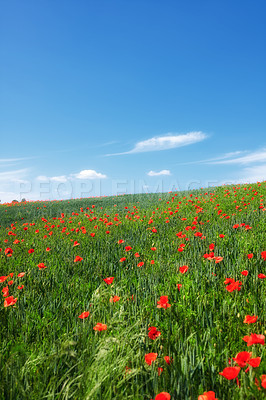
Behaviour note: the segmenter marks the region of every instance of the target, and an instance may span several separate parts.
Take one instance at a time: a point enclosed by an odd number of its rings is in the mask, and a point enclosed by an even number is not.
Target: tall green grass
[[[266,263],[260,253],[266,250],[266,219],[265,204],[266,183],[225,187],[201,191],[80,199],[65,201],[22,203],[0,206],[0,276],[14,275],[0,284],[0,288],[9,286],[9,294],[18,299],[14,306],[4,307],[4,296],[0,308],[0,399],[41,399],[150,400],[162,391],[169,392],[173,400],[197,399],[204,391],[214,390],[219,400],[238,399],[262,399],[265,395],[265,389],[258,390],[254,380],[266,372],[264,346],[259,344],[248,347],[242,338],[253,333],[266,335],[265,312],[266,307],[265,280],[258,278],[258,273],[266,273]],[[230,381],[218,374],[226,367],[236,365],[232,358],[241,351],[252,351],[252,357],[261,357],[260,366],[245,373],[245,368],[241,368],[238,387],[235,379]],[[242,281],[241,291],[228,292],[223,282],[227,277]],[[214,255],[224,257],[219,263],[204,258],[211,243],[215,244]],[[154,341],[148,337],[148,329],[151,325],[156,327],[162,334]],[[163,295],[167,296],[171,307],[158,309],[156,304]],[[145,353],[158,353],[156,361],[150,366],[145,363]],[[243,322],[246,315],[258,315],[257,323],[248,325]],[[108,330],[97,332],[92,328],[99,322],[106,324]],[[84,311],[90,311],[89,317],[83,320],[77,317]],[[182,275],[179,271],[179,266],[188,265],[188,271]],[[5,248],[13,248],[12,257],[6,257]],[[110,286],[102,280],[107,277],[115,277]],[[117,303],[111,303],[110,298],[115,295],[121,297]],[[165,362],[164,355],[174,359],[170,365]],[[38,270],[38,263],[44,263],[47,268]],[[84,259],[79,262],[73,262],[77,255]],[[185,245],[183,252],[177,251],[181,244]],[[246,277],[240,273],[244,270],[250,271]],[[246,226],[236,228],[232,226],[242,223]],[[26,272],[22,278],[17,277],[19,272]],[[133,250],[125,251],[125,246],[131,246]],[[253,253],[253,259],[248,259],[248,253]],[[183,284],[179,292],[176,283]],[[144,262],[144,266],[138,267],[138,262]],[[158,367],[164,368],[159,376]],[[80,244],[73,248],[74,240]],[[178,232],[187,235],[180,238]],[[199,231],[203,236],[194,236]],[[31,255],[29,249],[35,249]]]

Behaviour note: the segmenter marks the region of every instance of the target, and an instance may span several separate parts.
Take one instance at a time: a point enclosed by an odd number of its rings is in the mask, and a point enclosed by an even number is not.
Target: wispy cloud
[[[34,157],[24,157],[20,158],[0,158],[0,164],[4,163],[8,163],[12,162],[12,163],[14,162],[27,160],[36,158]]]
[[[15,182],[19,181],[27,175],[29,169],[25,168],[24,169],[14,170],[2,172],[0,172],[0,182]]]
[[[162,170],[158,172],[152,171],[152,170],[148,172],[147,175],[150,176],[154,177],[155,176],[169,176],[171,175],[170,170]]]
[[[202,160],[198,160],[186,162],[178,163],[175,165],[184,165],[203,164],[212,164],[222,160],[229,159],[233,157],[239,156],[247,153],[247,151],[236,151],[234,152],[226,153],[220,156],[212,158],[210,158]]]
[[[19,161],[28,160],[33,157],[22,157],[20,158],[0,158],[0,163],[14,162]]]
[[[184,163],[178,163],[177,165],[201,164],[224,165],[237,164],[242,165],[246,165],[254,163],[266,162],[266,149],[261,149],[253,152],[247,151],[237,151],[228,153],[212,158],[202,160],[198,160]]]
[[[142,141],[136,143],[133,149],[129,151],[121,153],[109,154],[106,156],[129,154],[157,151],[167,150],[184,146],[199,142],[207,138],[207,136],[205,133],[198,131],[194,132],[190,132],[185,134],[178,134],[170,133],[166,135],[157,137],[153,137],[149,139]]]
[[[262,162],[266,162],[266,149],[256,151],[252,152],[240,157],[235,157],[227,159],[219,159],[215,161],[212,162],[212,164],[243,164],[241,165]]]

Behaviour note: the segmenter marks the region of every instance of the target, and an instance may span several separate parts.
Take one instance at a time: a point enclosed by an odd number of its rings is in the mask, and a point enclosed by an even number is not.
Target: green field
[[[13,203],[0,205],[0,286],[1,290],[0,323],[0,398],[6,400],[76,399],[115,400],[145,400],[165,398],[158,393],[168,392],[172,400],[196,399],[205,392],[214,391],[218,400],[251,399],[264,399],[266,391],[266,367],[264,337],[266,330],[266,299],[265,294],[266,254],[266,182],[255,184],[221,187],[188,192],[130,195],[62,201]],[[153,352],[153,362],[149,356]]]

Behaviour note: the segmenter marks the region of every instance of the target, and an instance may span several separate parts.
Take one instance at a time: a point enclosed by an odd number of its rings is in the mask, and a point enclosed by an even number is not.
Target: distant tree
[[[12,200],[12,204],[14,202],[18,202],[18,200]]]
[[[24,198],[22,198],[21,202],[26,202],[26,199]]]

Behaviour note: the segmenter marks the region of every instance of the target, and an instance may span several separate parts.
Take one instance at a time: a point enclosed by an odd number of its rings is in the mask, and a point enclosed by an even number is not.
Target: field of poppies
[[[191,192],[175,192],[155,194],[139,194],[99,198],[2,204],[0,208],[0,288],[2,298],[0,308],[0,399],[7,400],[75,399],[100,400],[205,400],[264,399],[266,392],[266,359],[265,355],[266,309],[265,283],[266,273],[266,181],[261,183],[204,189]]]

